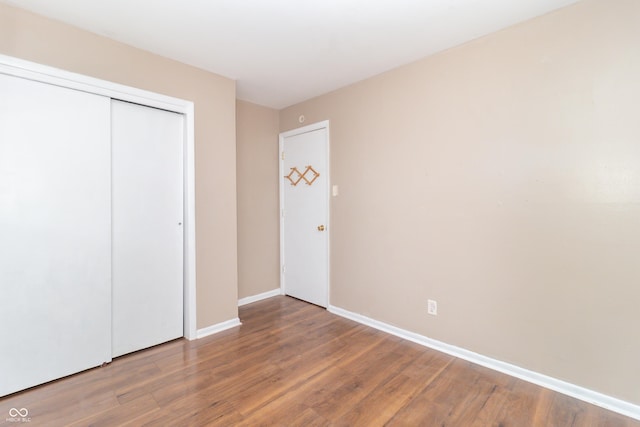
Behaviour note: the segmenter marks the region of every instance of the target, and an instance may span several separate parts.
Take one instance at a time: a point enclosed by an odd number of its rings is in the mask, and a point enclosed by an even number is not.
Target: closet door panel
[[[0,395],[4,395],[111,361],[111,266],[110,205],[110,100],[104,97],[20,78],[0,74],[0,301]]]
[[[182,115],[139,105],[112,100],[112,165],[113,289],[113,353],[114,357],[161,343],[183,336],[183,142],[184,136]]]

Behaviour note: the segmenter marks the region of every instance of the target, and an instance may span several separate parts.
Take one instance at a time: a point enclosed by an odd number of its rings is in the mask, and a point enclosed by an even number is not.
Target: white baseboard
[[[223,331],[237,326],[242,325],[238,317],[232,319],[197,330],[196,335],[196,339],[200,339]]]
[[[262,300],[276,296],[281,295],[281,289],[277,288],[263,293],[243,298],[238,300],[238,306],[242,306],[245,305]]]
[[[474,352],[417,334],[338,307],[329,305],[328,311],[335,314],[413,342],[453,356],[523,380],[598,406],[640,421],[640,406],[576,385],[479,354]]]

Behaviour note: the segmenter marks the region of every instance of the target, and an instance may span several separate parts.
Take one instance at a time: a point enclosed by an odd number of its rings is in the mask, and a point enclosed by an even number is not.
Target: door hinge
[[[285,265],[282,265],[282,273],[285,273]]]
[[[281,153],[281,160],[285,160],[285,153],[283,150]]]

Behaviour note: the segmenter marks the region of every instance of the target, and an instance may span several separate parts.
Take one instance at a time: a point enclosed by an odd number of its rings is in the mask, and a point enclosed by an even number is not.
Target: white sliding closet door
[[[183,145],[184,135],[182,115],[139,105],[112,100],[112,168],[113,320],[113,357],[145,348],[183,336]]]
[[[0,396],[90,368],[111,360],[110,131],[110,98],[0,74],[0,302]]]

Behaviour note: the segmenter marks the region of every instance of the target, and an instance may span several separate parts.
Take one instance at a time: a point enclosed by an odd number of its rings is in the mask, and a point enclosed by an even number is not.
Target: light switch
[[[333,197],[338,196],[339,192],[338,185],[333,185],[332,188],[332,195],[335,196]]]

